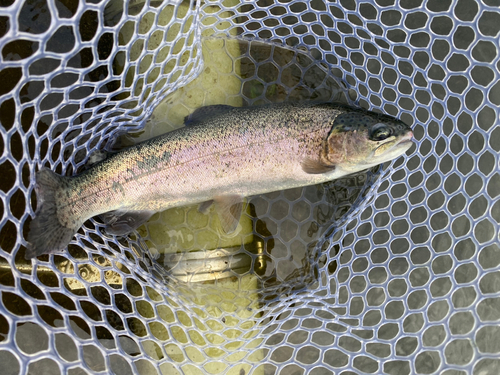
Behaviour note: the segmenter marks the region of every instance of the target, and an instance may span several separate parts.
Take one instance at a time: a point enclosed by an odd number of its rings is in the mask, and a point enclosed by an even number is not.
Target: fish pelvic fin
[[[200,204],[199,204],[198,208],[198,212],[202,213],[203,214],[207,214],[211,206],[214,202],[213,200],[208,200],[210,201],[206,201]]]
[[[240,219],[242,214],[243,206],[243,198],[238,195],[230,195],[226,196],[215,197],[214,200],[216,211],[218,215],[221,226],[225,234],[231,234],[236,231]]]
[[[25,257],[28,260],[34,257],[44,254],[60,252],[65,249],[78,229],[80,224],[73,228],[68,228],[60,223],[57,210],[57,203],[56,194],[59,189],[64,188],[65,177],[61,176],[46,168],[42,168],[36,175],[36,183],[35,188],[37,196],[37,209],[35,213],[35,217],[30,224],[30,228],[27,239],[28,245]]]

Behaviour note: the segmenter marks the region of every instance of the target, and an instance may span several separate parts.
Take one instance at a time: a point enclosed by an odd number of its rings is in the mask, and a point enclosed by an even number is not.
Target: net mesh
[[[500,104],[499,57],[500,12],[496,1],[448,0],[309,1],[243,1],[204,2],[128,1],[8,0],[0,2],[0,120],[2,124],[0,142],[0,364],[12,374],[38,373],[197,374],[429,374],[498,374],[500,367],[500,193],[498,108]],[[230,240],[217,236],[213,215],[200,215],[194,207],[157,214],[148,225],[124,239],[106,235],[99,220],[89,220],[73,239],[66,253],[24,261],[27,229],[35,208],[33,173],[43,165],[67,176],[82,170],[93,150],[107,147],[126,131],[139,140],[181,125],[183,117],[201,105],[221,103],[247,105],[295,99],[356,100],[361,106],[398,116],[413,127],[417,143],[404,157],[368,172],[327,184],[249,198],[240,236]]]

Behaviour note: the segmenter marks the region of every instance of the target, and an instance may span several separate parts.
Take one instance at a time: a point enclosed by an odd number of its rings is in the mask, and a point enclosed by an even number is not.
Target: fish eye
[[[391,136],[392,132],[390,128],[384,125],[380,124],[373,129],[371,136],[371,139],[375,141],[379,141],[384,140]]]

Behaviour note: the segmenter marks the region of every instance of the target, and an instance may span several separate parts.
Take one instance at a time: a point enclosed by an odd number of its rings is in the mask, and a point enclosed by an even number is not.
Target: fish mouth
[[[414,143],[414,135],[412,131],[410,130],[400,138],[398,142],[393,146],[395,150],[401,150],[401,153],[406,152]]]
[[[398,143],[398,145],[405,144],[409,144],[413,143],[414,137],[414,135],[412,131],[410,130],[404,135],[403,135]]]
[[[392,150],[395,152],[399,151],[403,153],[407,151],[414,143],[414,135],[412,131],[410,130],[405,134],[392,146]]]
[[[407,151],[413,144],[413,139],[414,135],[412,131],[409,131],[397,139],[391,142],[393,144],[384,144],[380,145],[377,149],[373,151],[372,155],[370,157],[372,161],[378,164],[398,157]]]

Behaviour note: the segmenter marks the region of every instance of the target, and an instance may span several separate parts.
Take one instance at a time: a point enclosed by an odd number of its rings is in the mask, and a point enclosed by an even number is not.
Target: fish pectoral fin
[[[238,226],[238,224],[242,214],[243,204],[243,197],[236,195],[232,195],[228,196],[223,196],[214,198],[215,207],[223,230],[226,234],[230,234],[234,232]]]
[[[187,126],[194,126],[206,119],[214,116],[219,115],[233,109],[235,107],[228,105],[211,105],[196,109],[193,113],[189,115],[184,118],[184,124]]]
[[[203,214],[207,214],[211,206],[214,202],[213,200],[208,200],[210,201],[206,201],[200,204],[199,204],[198,208],[198,212],[202,213]]]
[[[111,235],[124,235],[129,233],[133,231],[149,220],[149,218],[156,212],[152,211],[118,211],[111,211],[100,215],[100,217],[104,222],[106,224],[105,229],[106,232]]]
[[[320,174],[330,172],[335,170],[335,165],[329,166],[322,163],[318,160],[316,160],[309,158],[307,158],[303,160],[301,164],[303,171],[309,174]]]

